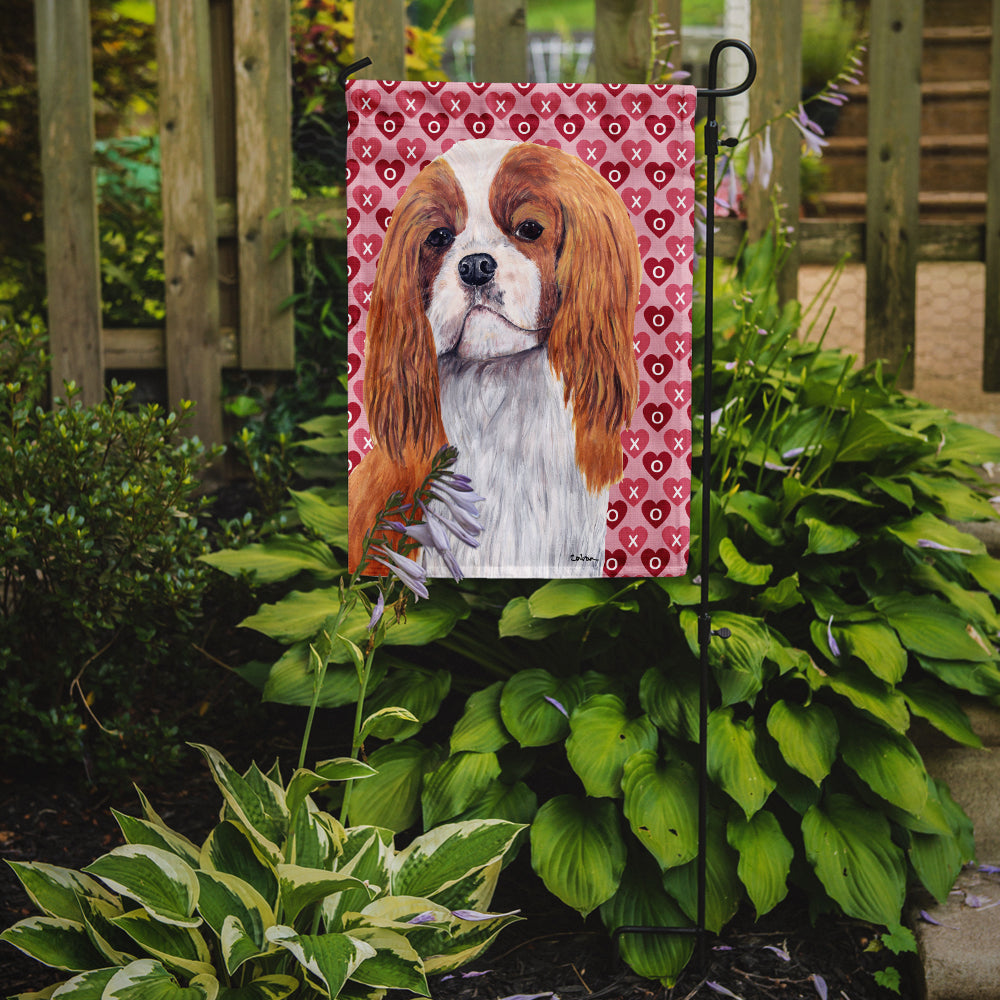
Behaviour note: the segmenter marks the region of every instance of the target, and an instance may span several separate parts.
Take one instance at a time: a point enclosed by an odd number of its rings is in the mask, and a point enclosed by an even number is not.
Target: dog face
[[[566,406],[572,406],[578,464],[592,490],[620,480],[622,472],[620,433],[627,427],[636,403],[638,379],[632,336],[641,272],[636,234],[620,197],[603,178],[572,155],[541,145],[485,139],[458,143],[427,166],[411,183],[393,214],[376,273],[367,328],[365,402],[374,439],[401,463],[413,454],[429,456],[442,435],[437,362],[445,354],[485,362],[544,346],[553,372],[563,383]]]

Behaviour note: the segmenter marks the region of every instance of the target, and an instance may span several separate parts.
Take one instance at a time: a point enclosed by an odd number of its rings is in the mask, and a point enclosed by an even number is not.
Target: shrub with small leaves
[[[194,500],[199,474],[210,455],[203,445],[185,433],[189,404],[168,415],[156,406],[130,407],[131,386],[113,384],[105,402],[85,407],[72,383],[50,410],[39,405],[45,394],[45,358],[40,349],[40,325],[0,323],[0,592],[0,743],[6,758],[64,763],[82,757],[90,768],[125,767],[130,760],[175,750],[176,736],[169,722],[151,711],[136,719],[132,703],[140,691],[155,698],[154,677],[162,681],[189,663],[187,637],[197,622],[207,575],[198,558],[207,548],[205,531],[197,521],[203,502]]]

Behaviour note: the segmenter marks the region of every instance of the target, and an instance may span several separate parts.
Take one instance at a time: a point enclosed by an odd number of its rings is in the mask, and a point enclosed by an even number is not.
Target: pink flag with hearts
[[[467,577],[671,576],[686,573],[689,541],[691,444],[691,321],[694,254],[694,88],[667,85],[348,82],[349,466],[352,566],[357,564],[361,539],[392,489],[413,493],[442,444],[458,447],[457,469],[481,494],[479,547],[456,546],[455,554]],[[427,548],[421,555],[430,576],[445,573]]]

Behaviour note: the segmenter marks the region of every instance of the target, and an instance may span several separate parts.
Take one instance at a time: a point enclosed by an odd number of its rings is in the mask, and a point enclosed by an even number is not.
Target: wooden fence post
[[[35,0],[41,153],[44,188],[44,220],[50,352],[52,356],[51,384],[53,395],[63,395],[63,381],[75,381],[81,390],[80,399],[86,405],[99,403],[105,394],[101,325],[100,274],[96,184],[94,162],[93,84],[89,0]]]
[[[912,388],[915,368],[916,270],[918,248],[922,30],[923,26],[923,0],[871,0],[870,23],[866,238],[866,316],[865,355],[867,362],[881,358],[900,370],[900,388]]]
[[[290,218],[292,161],[291,140],[290,6],[287,0],[246,0],[233,5],[233,26],[236,96],[237,216],[240,302],[239,321],[240,364],[243,369],[294,369],[294,317],[291,309],[282,305],[293,293]],[[275,256],[275,248],[284,241],[285,247]]]
[[[162,192],[164,224],[164,265],[166,281],[166,349],[168,396],[171,405],[185,398],[198,402],[191,430],[205,442],[220,443],[223,437],[220,382],[218,261],[209,19],[208,0],[158,0],[156,25],[159,83]]]
[[[802,5],[800,0],[761,0],[751,6],[751,38],[758,65],[763,69],[749,93],[750,131],[754,132],[766,122],[797,106],[801,99],[801,65]],[[797,128],[788,119],[778,119],[771,128],[774,168],[767,188],[762,188],[757,177],[747,194],[748,235],[752,241],[761,238],[775,218],[773,202],[780,204],[779,225],[793,229],[791,247],[776,281],[781,302],[793,299],[798,295],[799,244],[800,168],[802,138]]]
[[[603,83],[645,83],[647,78],[651,46],[650,27],[651,0],[595,0],[594,59],[596,80]]]
[[[994,0],[992,7],[991,78],[990,87],[986,234],[985,245],[986,273],[985,315],[983,365],[983,390],[991,392],[1000,391],[1000,0]]]
[[[406,9],[405,0],[362,0],[355,4],[355,58],[359,59],[366,56],[372,59],[372,65],[353,75],[359,79],[377,79],[406,80],[405,59],[405,43]]]
[[[518,82],[527,80],[527,39],[525,15],[525,0],[474,0],[474,26],[475,54],[474,73],[477,81],[490,82]]]

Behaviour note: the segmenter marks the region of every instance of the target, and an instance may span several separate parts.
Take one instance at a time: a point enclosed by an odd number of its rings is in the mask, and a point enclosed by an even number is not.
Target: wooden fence
[[[222,441],[221,369],[276,371],[293,365],[292,315],[282,305],[292,290],[291,255],[285,245],[292,225],[290,97],[289,0],[157,0],[157,20],[166,284],[165,329],[111,330],[101,326],[87,0],[36,0],[51,348],[54,386],[75,379],[87,402],[101,398],[107,369],[166,369],[169,401],[190,398],[199,403],[196,431],[205,441]],[[871,0],[867,212],[866,221],[784,219],[797,233],[797,243],[781,278],[783,295],[794,296],[799,263],[835,262],[847,253],[867,266],[866,355],[897,363],[911,351],[903,380],[912,384],[917,261],[986,261],[984,389],[1000,389],[1000,0],[993,0],[987,210],[985,224],[919,222],[918,185],[922,0]],[[751,128],[799,102],[802,0],[753,0],[751,33],[760,71],[750,94]],[[650,59],[650,17],[681,25],[682,0],[595,0],[595,79],[610,82],[642,82]],[[475,0],[476,77],[485,81],[526,80],[526,0]],[[768,189],[748,192],[746,222],[725,219],[715,245],[720,255],[732,254],[745,228],[758,235],[772,217],[771,197],[791,206],[799,205],[799,135],[791,125],[774,130],[775,170]],[[398,78],[404,76],[405,0],[356,0],[356,53],[372,57],[371,77]],[[345,207],[342,201],[310,201],[298,207],[316,236],[343,240]]]

